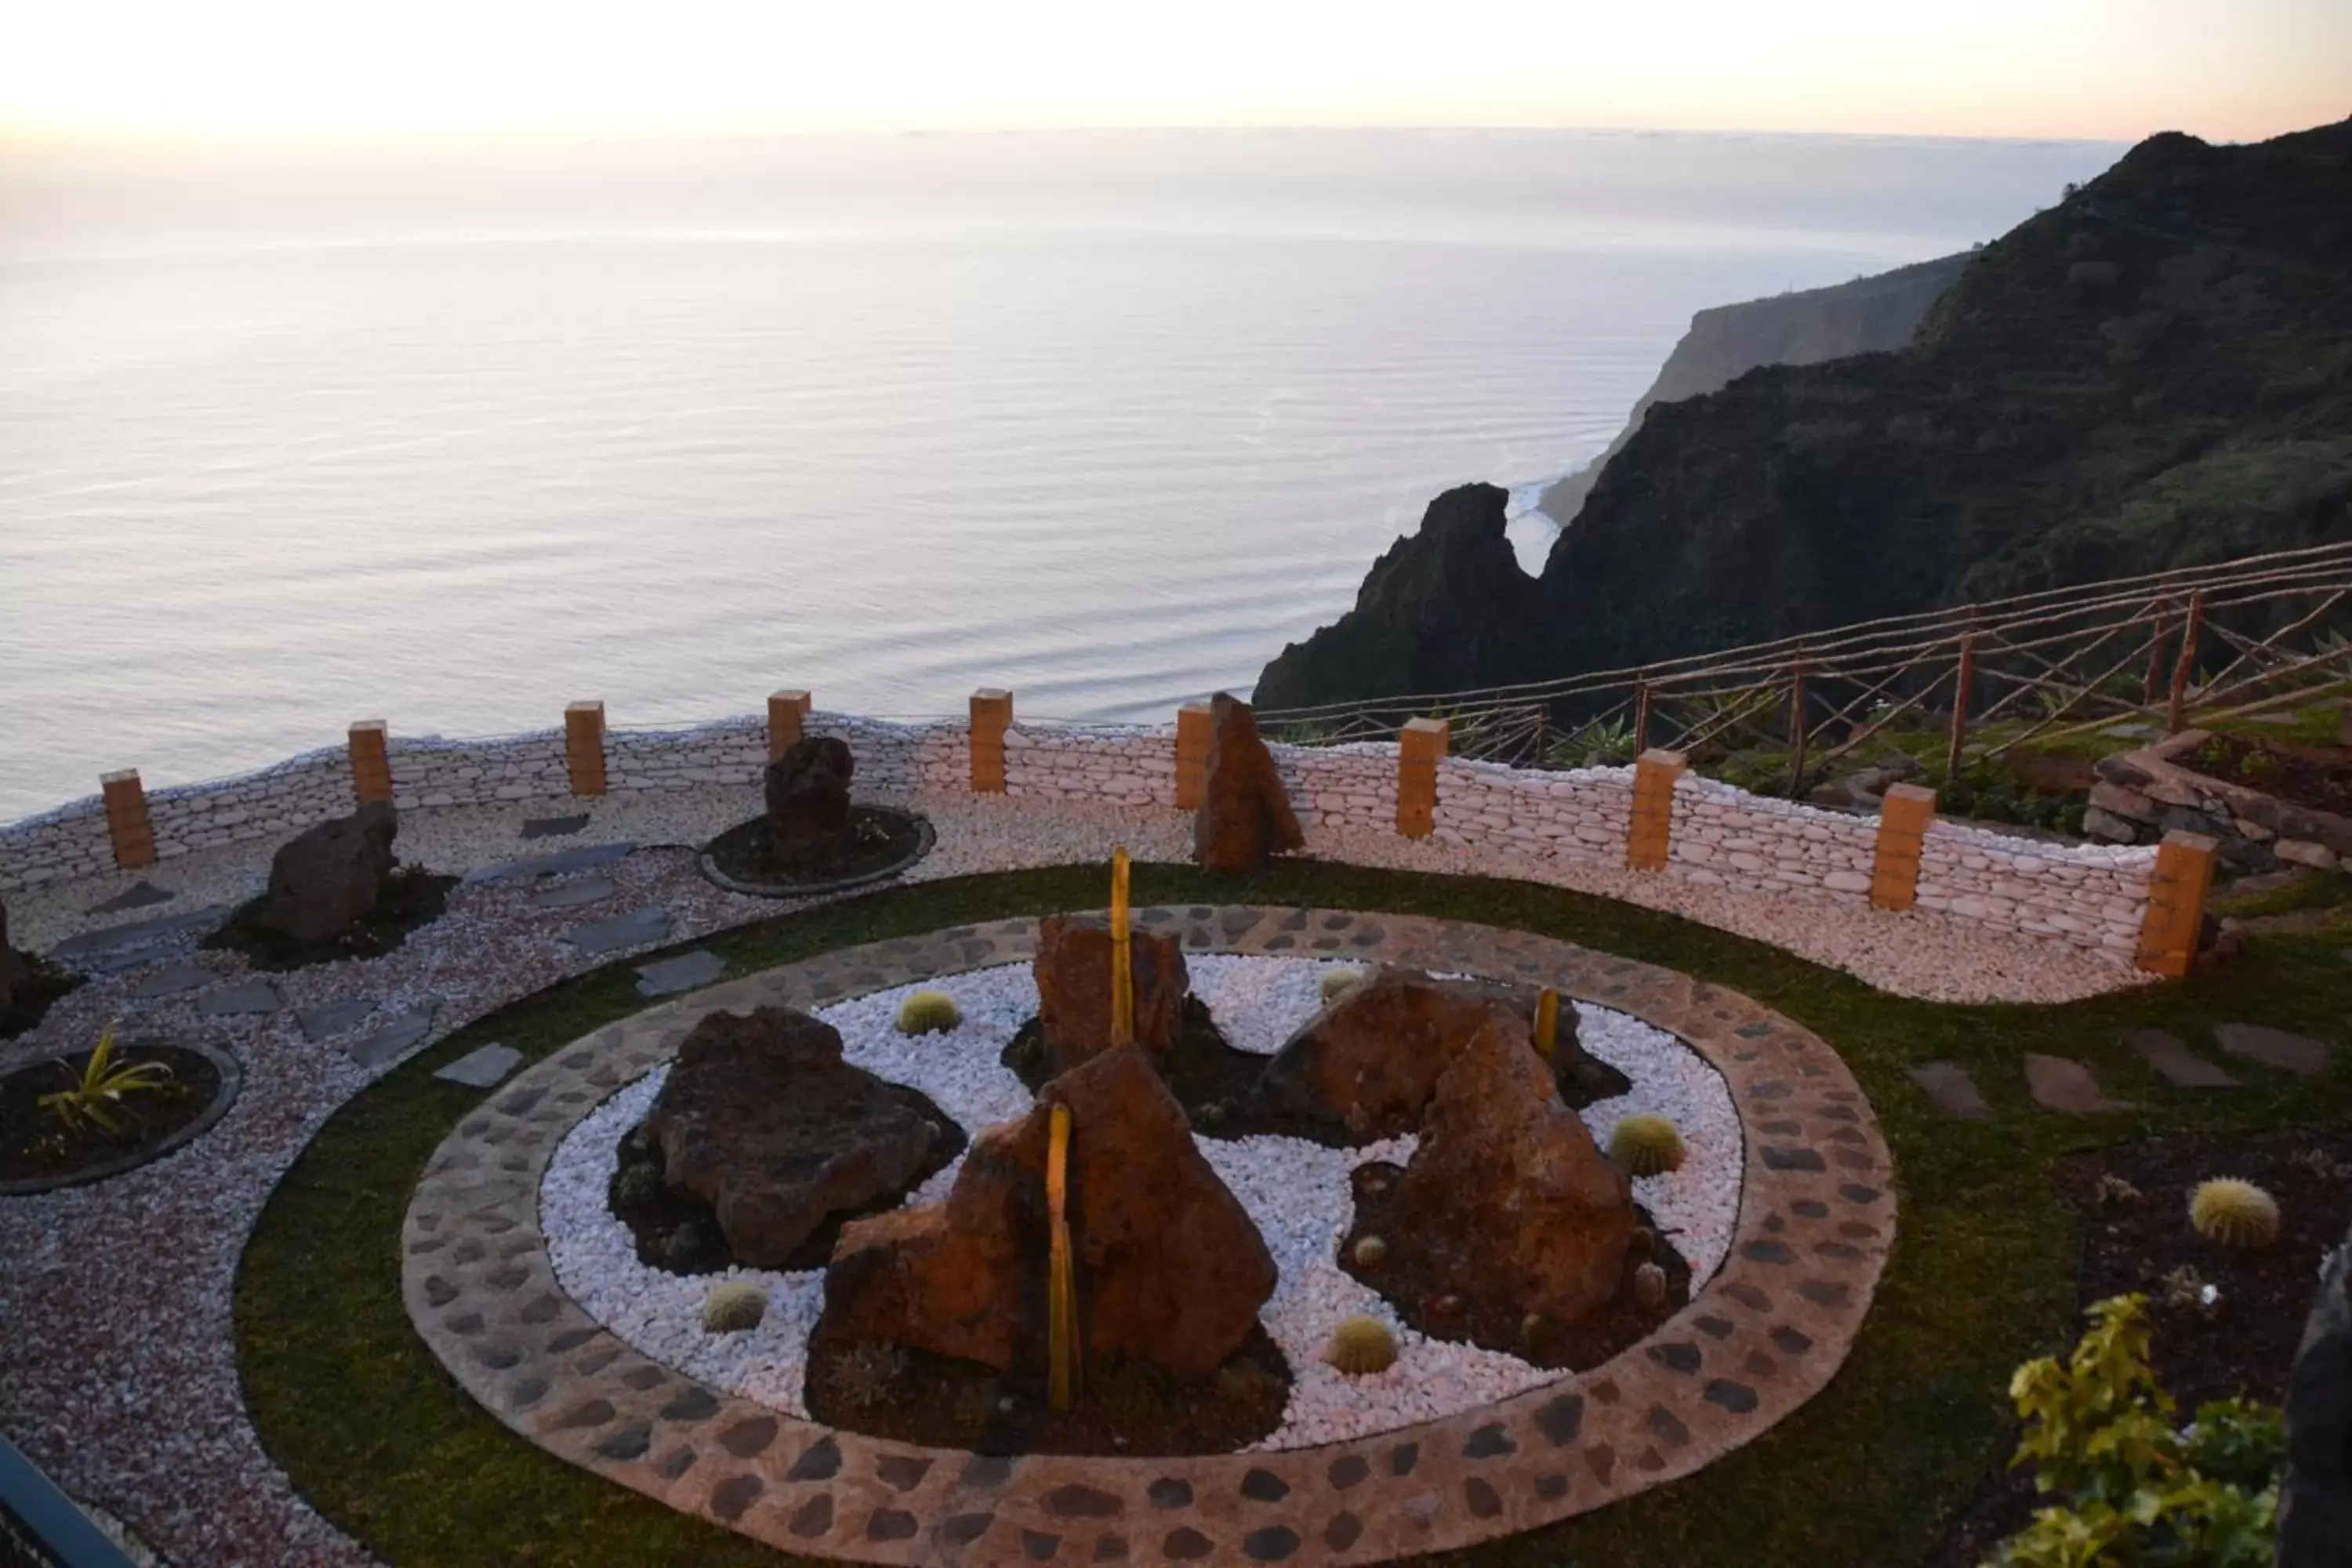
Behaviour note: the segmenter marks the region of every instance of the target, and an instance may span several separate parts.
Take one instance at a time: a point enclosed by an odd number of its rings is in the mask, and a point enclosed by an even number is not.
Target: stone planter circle
[[[708,848],[698,851],[696,862],[704,879],[729,891],[757,898],[781,900],[822,897],[896,879],[928,856],[936,844],[936,831],[929,819],[919,813],[868,803],[863,808],[901,816],[910,820],[917,833],[917,843],[911,853],[893,863],[861,874],[830,880],[785,884],[751,882],[732,877],[720,870]]]
[[[190,1121],[148,1149],[131,1152],[89,1167],[48,1176],[0,1182],[0,1196],[23,1196],[100,1182],[153,1163],[179,1150],[211,1129],[227,1112],[241,1087],[242,1072],[238,1062],[226,1051],[209,1044],[173,1039],[158,1041],[122,1040],[122,1047],[165,1045],[203,1058],[213,1065],[218,1076],[218,1085],[211,1100]],[[24,1064],[10,1072],[39,1069],[82,1052],[75,1048]]]

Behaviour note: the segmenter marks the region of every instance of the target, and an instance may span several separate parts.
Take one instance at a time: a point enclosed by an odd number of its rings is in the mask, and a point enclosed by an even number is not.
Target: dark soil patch
[[[2337,748],[2314,748],[2216,732],[2179,762],[2197,773],[2258,790],[2293,804],[2341,816],[2352,816],[2352,751]]]
[[[1415,1247],[1399,1220],[1397,1199],[1404,1167],[1373,1161],[1353,1172],[1354,1225],[1339,1244],[1339,1265],[1394,1306],[1404,1323],[1430,1337],[1501,1352],[1547,1368],[1581,1371],[1599,1364],[1644,1339],[1689,1301],[1691,1268],[1645,1210],[1637,1210],[1641,1224],[1654,1238],[1644,1259],[1640,1245],[1630,1250],[1617,1294],[1612,1300],[1577,1322],[1531,1320],[1527,1304],[1507,1285],[1484,1288],[1466,1277],[1458,1261],[1425,1246]],[[1643,1307],[1634,1298],[1634,1271],[1643,1261],[1655,1261],[1667,1276],[1664,1302]],[[1387,1243],[1387,1256],[1369,1268],[1356,1261],[1355,1243],[1370,1235]]]
[[[723,877],[750,885],[780,889],[818,886],[875,876],[914,860],[923,849],[923,824],[909,813],[885,806],[853,805],[850,810],[850,849],[820,863],[784,863],[776,856],[771,825],[764,814],[719,834],[704,849],[713,866]]]
[[[1168,1456],[1234,1452],[1274,1431],[1282,1419],[1293,1377],[1287,1361],[1262,1326],[1254,1324],[1242,1346],[1212,1378],[1192,1384],[1150,1365],[1090,1358],[1071,1411],[1051,1411],[1043,1373],[1002,1373],[984,1364],[917,1351],[842,1343],[822,1333],[811,1344],[805,1392],[812,1415],[820,1422],[898,1442],[1006,1456],[1031,1453]]]
[[[153,1089],[132,1092],[105,1109],[120,1128],[111,1133],[85,1122],[79,1131],[68,1131],[53,1111],[39,1105],[41,1098],[74,1086],[90,1053],[29,1065],[0,1077],[0,1183],[60,1179],[157,1148],[205,1111],[221,1089],[219,1070],[205,1056],[173,1046],[118,1046],[113,1060],[122,1066],[158,1062],[171,1070],[171,1079]]]
[[[200,942],[204,949],[236,952],[246,956],[257,970],[281,972],[349,959],[373,959],[398,950],[411,933],[438,919],[445,911],[449,892],[459,883],[457,877],[429,874],[418,866],[402,866],[384,879],[377,905],[343,935],[322,942],[301,942],[263,922],[261,916],[268,902],[266,894],[238,907],[221,928]]]
[[[31,954],[18,954],[18,972],[10,986],[7,1002],[0,1005],[0,1039],[13,1038],[37,1026],[53,1005],[85,983],[84,977]]]
[[[681,1275],[714,1274],[737,1263],[710,1205],[666,1184],[661,1150],[640,1124],[621,1142],[618,1166],[607,1190],[611,1212],[631,1229],[639,1263]],[[891,1094],[932,1124],[938,1134],[922,1166],[901,1189],[857,1210],[835,1212],[790,1255],[783,1267],[788,1270],[821,1268],[828,1264],[842,1229],[849,1221],[898,1208],[906,1196],[962,1153],[969,1141],[962,1128],[920,1091],[902,1085],[885,1085]]]
[[[2279,1405],[2315,1295],[2318,1258],[2341,1240],[2352,1203],[2352,1128],[2278,1130],[2240,1134],[2183,1134],[2070,1156],[2055,1164],[2052,1184],[2082,1226],[2082,1254],[2077,1274],[2080,1306],[2135,1291],[2147,1296],[2156,1375],[2187,1416],[2204,1401],[2239,1396]],[[1921,1568],[1975,1568],[2047,1501],[2034,1488],[2030,1469],[2004,1470],[1987,1475]],[[2282,1226],[2279,1242],[2262,1251],[2230,1248],[2204,1240],[2187,1223],[2188,1197],[2198,1183],[2222,1175],[2252,1180],[2279,1201]],[[2219,1308],[2209,1315],[2183,1290],[2172,1300],[2168,1277],[2185,1268],[2220,1291]],[[2139,1196],[2100,1198],[2101,1180],[2111,1176],[2130,1184]]]

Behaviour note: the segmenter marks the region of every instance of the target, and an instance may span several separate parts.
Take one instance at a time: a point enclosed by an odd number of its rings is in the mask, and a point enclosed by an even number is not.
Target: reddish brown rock
[[[1195,857],[1200,866],[1215,870],[1247,871],[1259,868],[1273,855],[1303,847],[1305,839],[1268,749],[1258,733],[1252,708],[1227,694],[1218,693],[1212,703],[1212,732],[1202,799],[1195,819]]]
[[[1083,1353],[1155,1364],[1187,1379],[1207,1377],[1240,1347],[1276,1283],[1276,1266],[1245,1211],[1199,1152],[1182,1111],[1139,1047],[1106,1051],[1048,1084],[1029,1116],[980,1134],[945,1204],[855,1222],[845,1228],[826,1278],[824,1310],[816,1332],[837,1342],[896,1344],[1034,1373],[1044,1367],[1048,1241],[1044,1184],[1052,1104],[1067,1103],[1072,1112],[1069,1209]]]
[[[778,1268],[830,1217],[898,1197],[920,1177],[940,1131],[898,1087],[843,1061],[840,1036],[829,1025],[788,1009],[765,1007],[747,1015],[709,1014],[689,1033],[647,1120],[646,1131],[661,1151],[666,1181],[709,1205],[737,1261],[756,1268]]]
[[[785,866],[821,868],[841,860],[850,851],[850,785],[856,763],[847,744],[832,736],[813,736],[802,738],[767,766],[763,773],[764,799],[777,857]]]
[[[1111,1039],[1113,947],[1107,923],[1054,915],[1040,921],[1034,973],[1040,997],[1039,1020],[1052,1073],[1059,1075],[1108,1047]],[[1190,980],[1178,938],[1137,931],[1130,933],[1129,960],[1133,980],[1135,1042],[1159,1057],[1176,1042]]]
[[[1610,1300],[1621,1289],[1636,1216],[1627,1178],[1600,1152],[1579,1116],[1558,1098],[1544,1065],[1509,1021],[1497,1016],[1480,1027],[1444,1069],[1423,1122],[1418,1147],[1399,1188],[1400,1236],[1391,1241],[1440,1259],[1472,1296],[1509,1292],[1529,1311],[1569,1323]]]
[[[362,805],[354,815],[318,824],[280,847],[273,858],[261,922],[301,942],[325,942],[342,935],[374,909],[397,862],[393,847],[398,829],[397,815],[390,805],[379,802]]]

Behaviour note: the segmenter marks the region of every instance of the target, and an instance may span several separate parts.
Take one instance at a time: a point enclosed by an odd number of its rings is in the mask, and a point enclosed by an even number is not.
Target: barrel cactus
[[[1362,971],[1350,967],[1335,967],[1326,971],[1320,981],[1321,1002],[1328,1007],[1349,992],[1364,983],[1366,976]]]
[[[1359,1238],[1352,1248],[1353,1259],[1360,1268],[1376,1268],[1385,1261],[1389,1250],[1385,1240],[1377,1235],[1367,1235]]]
[[[961,1022],[960,1008],[951,997],[939,991],[922,991],[908,996],[899,1007],[896,1019],[896,1028],[902,1034],[910,1036],[955,1030]]]
[[[1394,1337],[1388,1324],[1377,1317],[1360,1315],[1345,1319],[1334,1329],[1323,1358],[1344,1375],[1358,1376],[1384,1372],[1395,1363],[1396,1348]]]
[[[741,1331],[756,1328],[763,1318],[768,1300],[760,1287],[744,1281],[730,1281],[715,1285],[707,1297],[702,1309],[702,1324],[707,1332],[720,1333]]]
[[[1645,1262],[1637,1266],[1633,1275],[1634,1297],[1637,1304],[1644,1308],[1655,1308],[1663,1305],[1666,1300],[1667,1280],[1664,1268],[1654,1263]]]
[[[1687,1152],[1675,1123],[1661,1115],[1640,1113],[1619,1120],[1612,1134],[1609,1152],[1611,1159],[1631,1176],[1649,1176],[1675,1171],[1684,1163]]]
[[[2280,1224],[2279,1207],[2270,1194],[2255,1184],[2233,1177],[2203,1181],[2193,1192],[2189,1205],[2189,1220],[2197,1234],[2224,1247],[2252,1248],[2266,1247],[2277,1240]]]

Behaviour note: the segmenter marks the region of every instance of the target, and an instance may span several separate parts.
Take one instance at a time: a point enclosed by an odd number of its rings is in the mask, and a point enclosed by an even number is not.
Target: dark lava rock
[[[838,1343],[898,1345],[1032,1373],[1045,1367],[1049,1232],[1045,1186],[1052,1105],[1071,1107],[1070,1210],[1081,1344],[1086,1354],[1156,1366],[1190,1380],[1209,1376],[1245,1342],[1276,1281],[1275,1264],[1245,1211],[1199,1152],[1181,1108],[1138,1046],[1107,1050],[1046,1085],[1028,1116],[979,1134],[944,1204],[888,1213],[846,1226],[825,1279],[825,1306],[815,1336]]]
[[[332,819],[309,828],[281,847],[273,857],[265,904],[257,916],[259,922],[301,942],[321,942],[344,935],[374,909],[396,862],[393,847],[398,829],[397,814],[389,804],[379,802],[365,805],[350,816]]]
[[[719,1012],[706,1016],[688,1036],[646,1125],[649,1140],[659,1147],[667,1183],[710,1205],[735,1259],[752,1268],[780,1268],[831,1215],[902,1194],[922,1173],[938,1132],[931,1123],[887,1081],[843,1061],[840,1035],[828,1025],[789,1009],[762,1007],[747,1016]]]
[[[1033,969],[1040,997],[1039,1021],[1052,1074],[1065,1072],[1109,1047],[1114,946],[1107,923],[1054,915],[1041,920]],[[1130,930],[1129,961],[1133,984],[1134,1040],[1156,1058],[1165,1056],[1178,1039],[1190,980],[1178,937]]]
[[[2284,1409],[2288,1468],[2280,1499],[2277,1568],[2330,1568],[2343,1562],[2346,1543],[2352,1542],[2352,1235],[2331,1256],[2289,1380]]]
[[[838,862],[851,850],[849,789],[856,763],[847,745],[835,737],[812,736],[802,738],[767,766],[763,778],[766,806],[778,858],[788,866],[817,869]]]
[[[7,938],[7,917],[5,902],[0,902],[0,1008],[8,1005],[13,987],[18,977],[26,971],[26,962],[9,945]]]
[[[1302,848],[1305,838],[1270,753],[1258,732],[1252,707],[1221,691],[1212,702],[1212,736],[1202,799],[1195,819],[1195,858],[1203,868],[1229,872],[1259,869],[1272,855]]]
[[[1493,1019],[1525,1044],[1538,1072],[1543,1068],[1531,1041],[1537,991],[1479,981],[1439,980],[1417,971],[1384,967],[1300,1028],[1269,1063],[1257,1086],[1258,1103],[1265,1113],[1344,1126],[1353,1142],[1370,1142],[1419,1130],[1441,1075],[1468,1041]],[[1579,1108],[1629,1091],[1625,1076],[1585,1052],[1577,1043],[1574,1006],[1562,999],[1554,1058],[1556,1090],[1565,1103]]]

